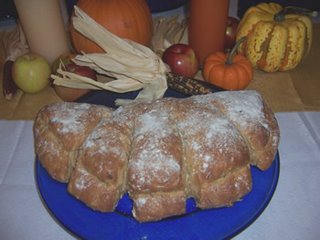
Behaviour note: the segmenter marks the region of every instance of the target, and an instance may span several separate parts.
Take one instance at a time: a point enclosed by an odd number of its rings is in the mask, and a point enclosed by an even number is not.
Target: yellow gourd
[[[275,3],[261,3],[248,9],[239,23],[236,40],[238,40],[247,35],[246,40],[242,43],[238,49],[238,53],[245,55],[255,68],[268,72],[285,71],[295,68],[309,53],[312,41],[312,22],[308,15],[309,11],[305,9],[290,7],[284,8],[280,5]]]

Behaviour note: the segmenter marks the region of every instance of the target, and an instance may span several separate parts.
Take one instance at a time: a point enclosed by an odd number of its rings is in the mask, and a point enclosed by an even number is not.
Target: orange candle
[[[188,29],[188,41],[191,46],[195,51],[201,66],[203,64],[206,57],[211,53],[224,50],[224,43],[226,27],[227,20],[229,7],[229,0],[190,0],[190,15]]]
[[[65,30],[63,18],[61,13],[60,2],[59,0],[14,0],[18,13],[20,22],[27,39],[31,51],[39,54],[43,56],[52,64],[60,55],[69,51],[69,44],[66,31]]]

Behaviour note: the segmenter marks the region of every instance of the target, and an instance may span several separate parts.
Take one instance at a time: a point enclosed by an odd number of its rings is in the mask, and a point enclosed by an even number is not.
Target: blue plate
[[[193,239],[191,240],[222,239],[229,238],[236,235],[250,225],[263,211],[270,201],[276,188],[279,176],[280,166],[279,154],[277,153],[271,166],[267,171],[262,171],[254,167],[251,168],[253,185],[252,191],[244,197],[241,201],[237,202],[231,207],[206,210],[199,210],[192,208],[191,213],[180,216],[169,218],[161,221],[149,223],[138,223],[134,218],[120,210],[128,202],[125,198],[118,203],[123,206],[118,207],[116,211],[111,213],[102,213],[92,210],[72,196],[67,191],[67,185],[56,181],[50,177],[45,169],[41,166],[40,162],[36,159],[35,168],[36,181],[44,204],[46,205],[50,213],[68,230],[77,236],[84,239],[137,239],[144,240],[161,239],[165,240],[172,239]],[[114,100],[117,98],[132,98],[136,96],[136,92],[124,94],[116,94],[103,91],[104,92],[94,92],[79,100],[79,102],[86,102],[110,106],[114,106]],[[169,89],[165,96],[178,97],[186,97]]]

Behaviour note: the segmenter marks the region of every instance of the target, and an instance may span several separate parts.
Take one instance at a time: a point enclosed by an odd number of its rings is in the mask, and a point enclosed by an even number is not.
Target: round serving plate
[[[119,206],[115,212],[109,213],[103,213],[95,211],[91,209],[68,193],[67,188],[67,184],[57,182],[48,175],[47,171],[43,168],[37,159],[35,163],[35,172],[37,185],[43,201],[47,208],[58,221],[68,230],[77,236],[84,239],[142,239],[146,240],[157,239],[163,240],[172,239],[197,239],[201,240],[212,239],[222,239],[229,238],[236,235],[247,227],[257,219],[264,210],[270,201],[275,191],[278,181],[280,169],[280,163],[279,154],[277,153],[271,166],[267,171],[262,171],[254,167],[251,167],[253,185],[252,191],[248,194],[240,201],[235,203],[232,207],[228,207],[205,210],[200,210],[192,208],[191,212],[182,216],[173,217],[156,222],[144,223],[139,223],[129,214],[123,214],[123,212],[118,210]],[[111,93],[106,91],[95,91],[90,94],[80,99],[79,102],[85,102],[95,104],[102,104],[111,107],[115,107],[114,100],[120,98],[134,98],[137,94],[137,92],[122,94]],[[187,97],[170,89],[166,92],[165,97]],[[121,209],[130,209],[131,206],[125,206],[126,202],[130,205],[130,201],[124,200],[120,200]]]

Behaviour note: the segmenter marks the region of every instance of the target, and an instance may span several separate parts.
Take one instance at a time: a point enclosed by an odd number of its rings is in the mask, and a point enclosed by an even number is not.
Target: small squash
[[[205,60],[202,74],[205,80],[206,81],[211,83],[226,90],[240,90],[245,89],[252,79],[253,77],[253,70],[252,65],[248,59],[244,56],[240,54],[236,54],[236,51],[240,43],[246,39],[242,37],[235,45],[229,54],[218,52],[210,54]]]
[[[79,0],[76,5],[85,12],[98,23],[119,37],[132,40],[148,47],[151,43],[153,29],[151,12],[145,0]],[[73,45],[76,51],[80,52],[83,51],[86,53],[100,53],[105,52],[99,46],[79,33],[71,26],[70,32]]]
[[[309,53],[312,41],[312,22],[308,14],[308,10],[299,8],[290,7],[284,8],[280,5],[275,3],[261,3],[248,9],[239,23],[237,35],[237,40],[247,35],[246,41],[239,47],[239,53],[243,54],[248,58],[255,68],[268,72],[285,71],[295,68]]]

